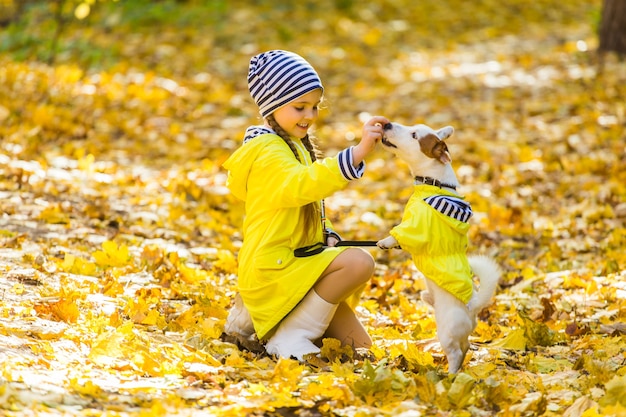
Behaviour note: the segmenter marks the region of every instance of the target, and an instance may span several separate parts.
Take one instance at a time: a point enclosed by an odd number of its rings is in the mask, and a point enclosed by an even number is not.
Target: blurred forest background
[[[600,40],[608,3],[617,22],[623,22],[623,1],[501,0],[383,0],[364,3],[350,0],[284,1],[0,0],[0,415],[215,416],[622,416],[626,414],[626,133],[626,67],[619,54],[625,25],[616,24]],[[505,271],[493,305],[481,315],[463,371],[451,376],[436,340],[433,314],[418,298],[423,287],[409,257],[401,251],[372,251],[378,265],[358,312],[375,342],[367,356],[325,340],[322,363],[301,363],[267,357],[259,345],[225,340],[221,332],[236,286],[236,271],[243,207],[227,191],[222,163],[240,144],[245,128],[260,121],[245,79],[250,56],[269,49],[290,49],[309,59],[325,83],[325,101],[315,133],[328,156],[358,140],[364,118],[378,113],[403,124],[453,125],[456,134],[448,140],[462,192],[474,207],[469,250],[493,255]],[[381,150],[371,155],[364,178],[326,200],[334,226],[346,239],[380,239],[398,222],[412,186],[408,168]]]

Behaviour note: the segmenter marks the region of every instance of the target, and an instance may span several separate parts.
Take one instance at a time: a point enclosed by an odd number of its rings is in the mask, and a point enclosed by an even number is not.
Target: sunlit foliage
[[[0,0],[0,11],[11,13],[0,36],[0,412],[8,416],[55,415],[90,416],[493,416],[620,416],[626,414],[626,155],[626,72],[623,64],[609,58],[599,76],[594,53],[600,1],[423,1],[389,0],[376,2],[332,1],[32,1],[18,13],[17,2]],[[293,49],[310,59],[324,80],[326,98],[316,133],[327,155],[355,143],[365,116],[378,113],[405,124],[453,125],[457,131],[448,141],[462,189],[475,211],[470,232],[471,251],[491,254],[505,271],[493,305],[482,312],[463,371],[451,376],[437,340],[433,314],[418,296],[423,287],[407,253],[372,250],[378,267],[357,311],[375,341],[370,352],[356,352],[327,338],[320,359],[305,363],[268,357],[253,343],[244,346],[221,336],[235,287],[243,208],[228,192],[221,163],[238,146],[246,126],[259,120],[244,81],[250,54],[271,48]],[[398,221],[412,187],[408,168],[379,150],[369,160],[365,177],[327,200],[328,213],[338,231],[348,239],[379,239]],[[59,22],[55,14],[59,3],[64,27],[52,45]]]

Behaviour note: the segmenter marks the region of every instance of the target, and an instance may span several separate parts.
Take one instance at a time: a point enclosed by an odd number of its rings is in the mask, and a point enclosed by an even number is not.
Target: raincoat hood
[[[252,126],[247,129],[243,143],[245,144],[235,151],[223,164],[224,168],[228,170],[228,186],[233,195],[241,200],[245,201],[247,196],[247,184],[251,169],[254,162],[267,144],[275,138],[275,133],[270,129],[264,126]]]
[[[469,229],[469,220],[473,213],[470,205],[462,197],[434,186],[426,185],[419,185],[415,187],[414,198],[422,200],[436,211],[440,220],[459,233],[465,235]]]

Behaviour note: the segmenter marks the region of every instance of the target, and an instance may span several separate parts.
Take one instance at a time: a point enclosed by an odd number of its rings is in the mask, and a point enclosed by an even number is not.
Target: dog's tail
[[[480,283],[479,289],[473,298],[469,302],[468,307],[473,316],[474,316],[490,303],[498,284],[501,274],[500,268],[492,258],[485,256],[475,255],[477,256],[470,256],[468,260],[475,275],[478,276]]]

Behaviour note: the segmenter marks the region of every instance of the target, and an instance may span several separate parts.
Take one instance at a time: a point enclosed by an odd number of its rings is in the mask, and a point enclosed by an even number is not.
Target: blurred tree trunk
[[[604,56],[607,52],[616,52],[621,59],[626,53],[626,0],[603,0],[601,23],[599,33],[599,46],[600,62],[602,67]]]
[[[53,37],[51,41],[50,54],[48,58],[48,64],[53,65],[56,59],[58,43],[62,33],[65,27],[66,21],[63,12],[66,0],[56,0],[52,2],[56,5],[55,14],[56,28]]]

